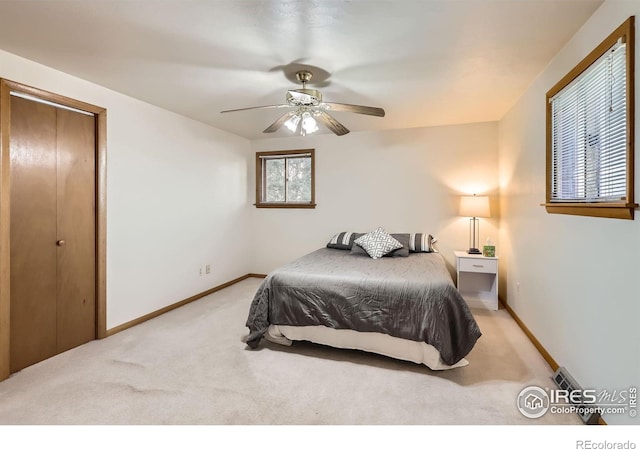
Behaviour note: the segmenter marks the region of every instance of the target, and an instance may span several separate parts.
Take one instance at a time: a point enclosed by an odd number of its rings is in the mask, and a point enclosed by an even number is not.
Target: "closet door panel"
[[[58,281],[57,291],[58,299],[58,351],[61,352],[95,339],[95,159],[95,117],[59,108],[57,124],[58,171],[57,184],[57,237],[59,245],[57,249]]]
[[[57,308],[56,293],[57,288],[56,271],[56,214],[56,108],[15,97],[11,97],[11,121],[10,162],[11,166],[10,261],[10,344],[10,367],[13,372],[57,354],[56,334]]]

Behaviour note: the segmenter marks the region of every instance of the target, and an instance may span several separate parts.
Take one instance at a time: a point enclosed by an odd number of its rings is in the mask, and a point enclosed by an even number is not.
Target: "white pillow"
[[[386,232],[382,227],[378,227],[376,230],[362,236],[355,240],[354,243],[362,247],[372,259],[377,259],[382,257],[386,254],[403,246],[400,242]]]

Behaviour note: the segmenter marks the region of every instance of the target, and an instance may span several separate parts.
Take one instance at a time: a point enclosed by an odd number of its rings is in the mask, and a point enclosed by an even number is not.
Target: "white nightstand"
[[[467,303],[471,307],[482,308],[492,310],[498,310],[498,257],[485,257],[481,255],[468,254],[466,251],[455,251],[457,275],[457,288]]]

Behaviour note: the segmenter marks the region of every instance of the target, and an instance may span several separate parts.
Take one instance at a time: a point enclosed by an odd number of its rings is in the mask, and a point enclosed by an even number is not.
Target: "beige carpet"
[[[553,386],[550,369],[506,311],[476,313],[483,335],[467,358],[470,366],[443,372],[433,372],[424,366],[357,351],[340,350],[307,343],[296,343],[289,348],[263,342],[258,350],[248,350],[242,340],[247,331],[244,325],[250,302],[261,280],[249,279],[152,320],[103,340],[95,341],[25,369],[0,384],[0,423],[7,424],[581,424],[577,415],[547,415],[535,421],[521,416],[515,405],[518,392],[527,385]]]

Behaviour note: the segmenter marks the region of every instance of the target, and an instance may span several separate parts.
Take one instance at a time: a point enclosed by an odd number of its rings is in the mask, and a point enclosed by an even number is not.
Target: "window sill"
[[[315,209],[316,205],[315,203],[258,203],[253,205],[257,208],[274,208],[295,209]]]
[[[637,204],[619,203],[544,203],[540,206],[545,206],[547,213],[587,216],[607,218],[626,219],[634,220],[634,211],[638,206]]]

